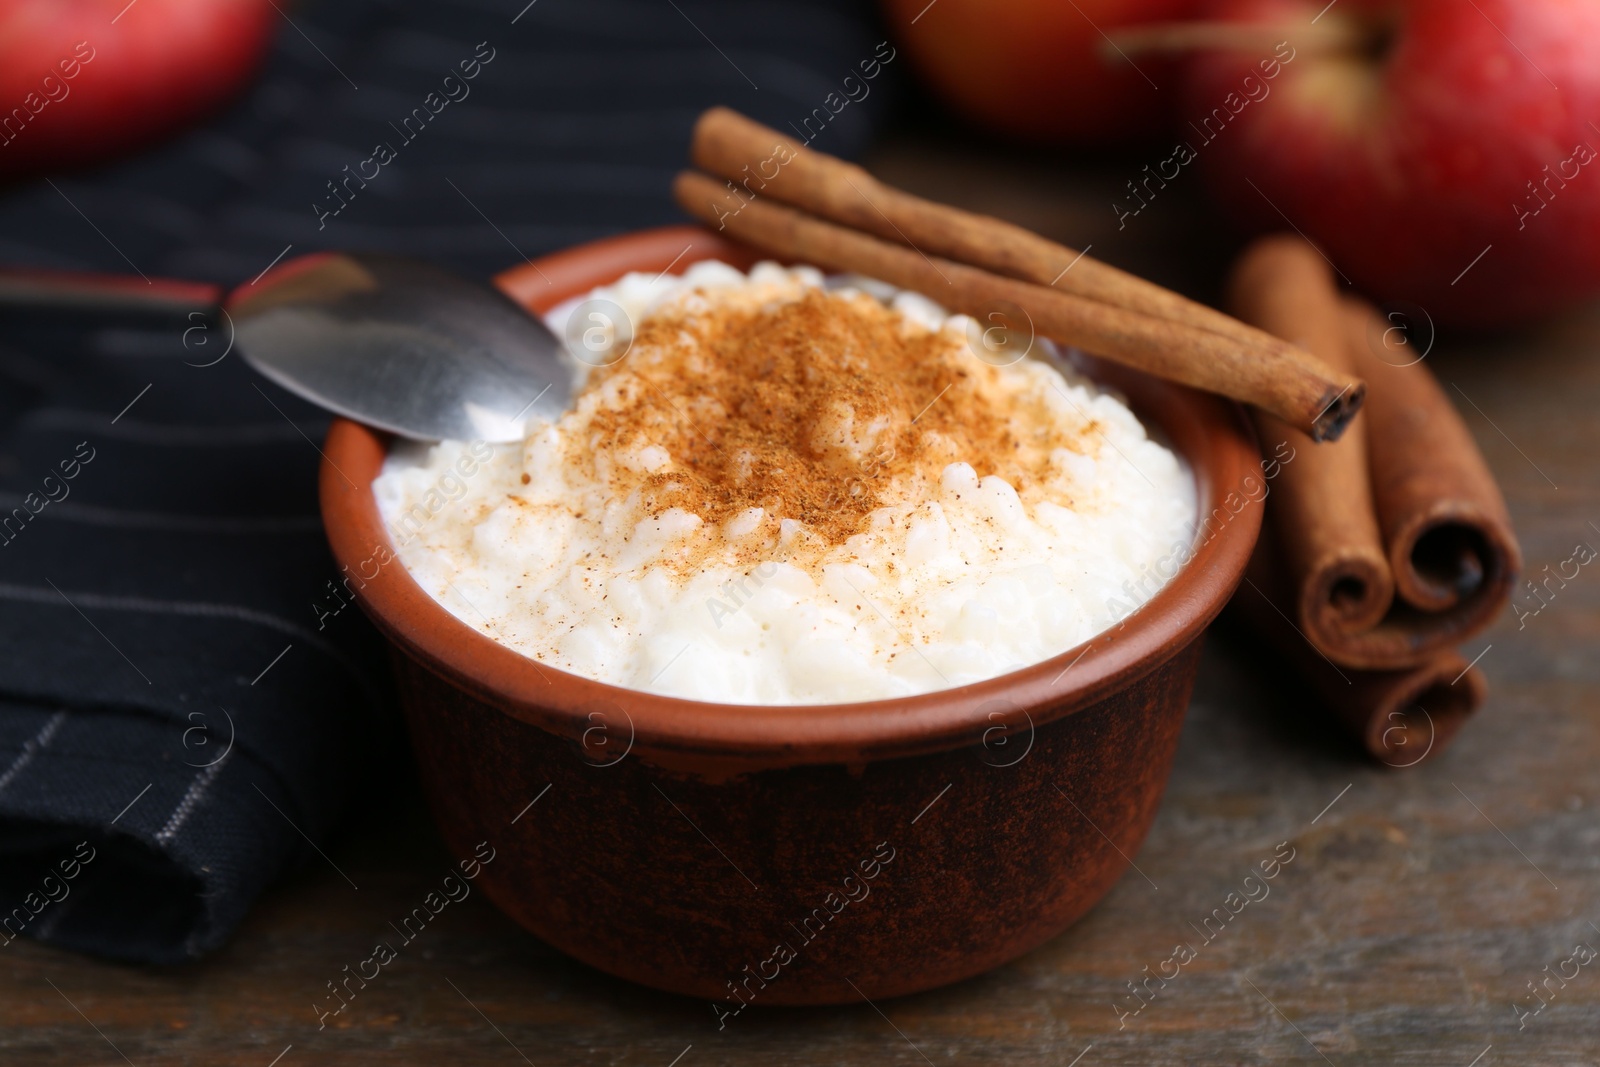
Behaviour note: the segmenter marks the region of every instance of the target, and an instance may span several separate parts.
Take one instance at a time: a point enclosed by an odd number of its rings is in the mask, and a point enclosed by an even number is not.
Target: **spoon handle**
[[[0,308],[70,312],[95,312],[183,318],[194,312],[214,316],[221,304],[224,288],[214,284],[162,278],[39,269],[0,269]]]

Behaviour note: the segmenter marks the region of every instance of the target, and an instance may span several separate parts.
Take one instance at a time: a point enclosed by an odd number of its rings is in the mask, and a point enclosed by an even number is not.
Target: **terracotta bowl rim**
[[[988,739],[996,729],[1015,735],[1091,705],[1134,682],[1197,638],[1222,608],[1242,577],[1259,531],[1262,507],[1257,499],[1232,512],[1223,502],[1262,475],[1254,435],[1237,404],[1092,359],[1089,368],[1096,379],[1126,393],[1145,423],[1155,422],[1184,455],[1196,480],[1200,517],[1220,508],[1227,517],[1158,593],[1112,629],[1045,661],[982,682],[908,697],[826,705],[736,705],[663,696],[610,685],[537,663],[459,621],[417,584],[393,554],[370,487],[388,448],[388,435],[342,418],[335,419],[326,438],[319,493],[328,540],[342,575],[359,575],[357,597],[367,614],[401,650],[459,689],[517,718],[587,744],[596,728],[606,730],[623,755],[752,759],[767,765],[858,762],[948,749]],[[496,284],[538,313],[631,270],[656,271],[717,257],[744,266],[762,257],[699,227],[675,226],[623,234],[543,257],[497,276]]]

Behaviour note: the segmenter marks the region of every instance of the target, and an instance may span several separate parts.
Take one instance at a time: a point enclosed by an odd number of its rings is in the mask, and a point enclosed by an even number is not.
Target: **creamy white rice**
[[[397,444],[372,487],[402,563],[419,584],[462,622],[546,665],[626,688],[719,702],[762,704],[828,703],[904,696],[974,682],[1052,657],[1108,628],[1168,579],[1192,538],[1196,509],[1193,478],[1172,451],[1152,439],[1120,399],[1081,377],[1041,340],[1028,358],[1002,367],[972,354],[970,318],[948,315],[926,298],[867,281],[829,292],[816,270],[760,264],[748,274],[707,261],[678,276],[630,275],[589,295],[622,307],[639,336],[615,365],[593,371],[574,359],[579,388],[573,408],[555,423],[534,422],[520,445],[446,441],[432,447]],[[940,352],[955,392],[911,396],[904,383],[884,383],[886,400],[869,420],[846,389],[825,403],[804,439],[840,471],[839,496],[799,512],[794,465],[744,486],[751,455],[727,456],[733,419],[758,418],[679,380],[716,355],[706,324],[727,315],[799,314],[804,300],[807,314],[886,316],[897,335]],[[764,501],[708,521],[678,501],[709,461],[736,472],[718,486]],[[873,353],[817,351],[819,365],[844,367],[873,389]],[[962,441],[963,427],[986,411],[1012,443]],[[844,506],[865,486],[876,503],[849,527]],[[579,301],[569,301],[547,317],[559,336]],[[1015,483],[974,461],[1013,470]]]

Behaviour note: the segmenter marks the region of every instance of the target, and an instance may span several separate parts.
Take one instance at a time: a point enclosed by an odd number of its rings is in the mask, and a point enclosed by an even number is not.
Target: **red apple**
[[[1159,60],[1102,56],[1103,30],[1146,22],[1183,18],[1193,12],[1197,0],[929,0],[885,0],[884,8],[895,39],[933,90],[960,114],[988,129],[1025,140],[1100,143],[1145,139],[1160,130],[1172,87],[1166,84],[1172,69]]]
[[[0,177],[89,163],[108,158],[200,119],[236,94],[253,76],[279,17],[268,0],[47,0],[0,0]]]
[[[1600,4],[1590,0],[1340,0],[1325,8],[1326,0],[1218,0],[1208,13],[1230,23],[1277,25],[1296,53],[1259,101],[1247,100],[1244,79],[1257,72],[1262,44],[1198,53],[1187,66],[1183,119],[1199,124],[1210,115],[1215,133],[1182,126],[1214,195],[1255,226],[1299,229],[1319,244],[1356,287],[1379,299],[1417,303],[1437,320],[1466,324],[1501,324],[1537,315],[1600,293]]]

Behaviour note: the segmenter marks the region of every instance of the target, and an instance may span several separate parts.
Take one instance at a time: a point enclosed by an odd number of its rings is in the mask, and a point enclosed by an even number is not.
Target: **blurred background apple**
[[[890,26],[929,90],[979,131],[1041,144],[1100,149],[1073,160],[1127,166],[1130,179],[1155,160],[1115,152],[1138,140],[1168,151],[1187,142],[1206,191],[1241,234],[1292,226],[1317,242],[1353,287],[1380,301],[1412,303],[1446,326],[1503,325],[1545,315],[1600,294],[1600,0],[1043,0],[883,0]],[[1280,40],[1294,51],[1268,86],[1259,86],[1260,63],[1277,55]],[[1221,109],[1220,134],[1201,134],[1196,127]]]
[[[218,109],[253,79],[279,17],[270,0],[50,0],[0,0],[0,178],[83,165],[109,159],[187,126]]]
[[[1196,0],[934,0],[885,0],[884,9],[896,39],[928,86],[955,111],[984,128],[1010,137],[1042,142],[1104,143],[1146,140],[1162,131],[1172,89],[1159,90],[1171,68],[1159,57],[1138,60],[1102,55],[1103,32],[1123,26],[1188,17],[1197,8]]]
[[[1561,308],[1600,292],[1600,3],[1586,0],[1347,0],[1325,11],[1325,0],[1216,0],[1205,13],[1231,24],[1279,25],[1300,53],[1283,71],[1270,97],[1247,108],[1219,138],[1199,150],[1200,165],[1214,197],[1253,228],[1283,228],[1285,217],[1319,244],[1356,287],[1380,299],[1414,301],[1439,321],[1473,325],[1506,323]],[[1199,52],[1186,64],[1182,109],[1191,117],[1209,114],[1250,73],[1259,56],[1248,47]]]

